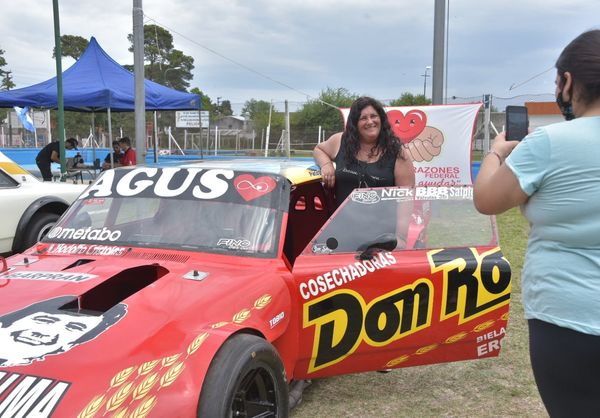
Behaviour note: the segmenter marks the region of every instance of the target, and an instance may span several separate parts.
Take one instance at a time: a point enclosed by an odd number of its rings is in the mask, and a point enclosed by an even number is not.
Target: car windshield
[[[279,208],[279,199],[274,192],[270,198],[260,199],[262,195],[247,201],[249,194],[237,193],[235,187],[225,187],[230,185],[221,179],[222,194],[214,198],[198,199],[193,194],[184,192],[177,194],[148,186],[144,193],[131,193],[144,180],[136,182],[128,181],[135,186],[127,189],[123,185],[123,179],[111,179],[111,191],[101,183],[97,182],[89,188],[46,236],[42,242],[98,244],[138,247],[178,249],[195,251],[263,256],[274,256],[277,248],[282,212]],[[211,185],[205,181],[203,185],[206,193],[210,193]],[[172,185],[176,183],[171,176],[171,190],[183,190]],[[272,185],[274,191],[279,181],[273,180]],[[186,185],[183,177],[180,184]]]
[[[486,216],[477,212],[472,202],[472,187],[420,187],[415,189],[393,188],[356,189],[323,227],[306,251],[313,253],[338,253],[364,251],[370,246],[383,246],[387,249],[395,239],[399,249],[443,248],[469,246],[497,245],[497,237],[494,217]]]

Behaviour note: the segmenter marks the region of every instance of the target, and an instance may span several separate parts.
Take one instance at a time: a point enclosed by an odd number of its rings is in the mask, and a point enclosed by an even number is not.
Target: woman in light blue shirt
[[[524,309],[529,326],[531,362],[538,389],[549,414],[557,417],[600,416],[600,29],[584,33],[571,42],[563,51],[557,61],[556,94],[557,102],[567,121],[537,129],[521,141],[507,141],[503,133],[495,138],[490,151],[484,159],[474,187],[474,200],[478,211],[487,214],[497,214],[520,204],[531,226],[522,280]]]

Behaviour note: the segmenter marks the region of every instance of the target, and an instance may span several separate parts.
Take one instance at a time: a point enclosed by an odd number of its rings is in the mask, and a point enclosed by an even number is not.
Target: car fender
[[[103,398],[109,399],[115,396],[119,396],[119,390],[126,386],[125,382],[132,386],[136,377],[141,376],[145,378],[141,383],[146,385],[146,393],[151,390],[169,392],[163,400],[156,400],[156,393],[143,399],[155,399],[154,403],[150,407],[152,411],[152,416],[169,416],[186,417],[195,416],[201,391],[206,375],[214,357],[225,341],[234,334],[223,328],[216,329],[209,326],[196,329],[191,333],[192,337],[169,355],[165,356],[149,356],[146,361],[126,363],[121,370],[114,375],[113,379],[105,382],[82,396],[81,401],[71,405],[67,404],[56,414],[62,416],[97,416],[88,413],[98,406],[98,399]],[[113,383],[115,379],[119,381],[118,385]],[[134,386],[140,385],[139,380]],[[137,369],[137,373],[130,372]]]
[[[23,237],[26,229],[33,216],[43,208],[47,208],[46,212],[56,213],[60,215],[68,208],[69,204],[64,200],[58,197],[52,196],[45,196],[34,200],[23,213],[20,219],[16,229],[12,247],[12,251],[15,252],[22,244]]]
[[[290,376],[293,369],[289,360],[295,360],[296,352],[287,344],[283,345],[286,352],[281,352],[281,347],[274,343],[284,335],[287,335],[291,317],[291,298],[284,292],[280,292],[278,300],[280,309],[275,310],[279,312],[272,318],[265,319],[263,315],[251,315],[241,323],[232,322],[225,324],[214,324],[211,328],[198,333],[199,337],[195,337],[199,341],[205,339],[202,343],[202,355],[195,358],[195,366],[197,374],[201,376],[200,389],[204,381],[204,377],[207,372],[214,357],[223,344],[235,335],[243,333],[255,335],[276,346],[279,355],[284,365],[286,376]],[[189,346],[188,351],[194,349],[196,339]]]

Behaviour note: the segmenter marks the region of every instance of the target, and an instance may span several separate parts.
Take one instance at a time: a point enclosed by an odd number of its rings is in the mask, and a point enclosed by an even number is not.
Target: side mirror
[[[4,257],[0,256],[0,260],[2,263],[2,267],[0,271],[0,273],[4,273],[4,272],[8,271],[8,267],[6,259]]]
[[[395,234],[390,233],[386,233],[379,236],[372,241],[366,243],[360,246],[357,250],[362,252],[357,256],[357,259],[362,260],[370,260],[374,258],[374,254],[378,251],[382,250],[387,251],[393,251],[397,246],[398,242]]]

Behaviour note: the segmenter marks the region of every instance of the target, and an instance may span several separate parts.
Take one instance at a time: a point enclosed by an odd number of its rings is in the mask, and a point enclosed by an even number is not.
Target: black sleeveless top
[[[348,164],[345,157],[345,150],[342,141],[339,151],[334,160],[336,164],[335,179],[335,195],[336,207],[338,207],[355,188],[364,188],[377,187],[394,186],[394,171],[396,156],[386,155],[382,156],[377,162],[369,163],[357,160],[352,164]]]

